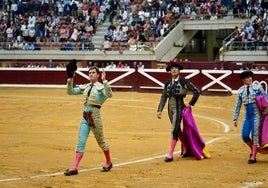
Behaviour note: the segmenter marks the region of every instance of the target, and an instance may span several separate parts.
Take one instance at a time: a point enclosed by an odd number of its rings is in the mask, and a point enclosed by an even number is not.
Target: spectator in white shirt
[[[139,18],[143,21],[144,21],[144,13],[145,13],[143,9],[141,9],[138,13]]]
[[[7,42],[11,42],[13,39],[13,29],[11,25],[8,29],[7,27],[6,33],[7,37]]]
[[[119,14],[124,22],[126,22],[128,18],[128,14],[127,10],[126,10],[123,8],[121,8],[120,13],[121,14]]]
[[[33,25],[35,27],[36,22],[36,18],[31,11],[29,18],[28,16],[28,25]],[[29,28],[30,28],[30,27],[29,26]]]
[[[73,42],[77,42],[78,38],[81,33],[78,29],[78,26],[76,25],[75,24],[73,32],[71,36],[71,39]]]
[[[112,44],[110,41],[110,37],[105,37],[105,39],[102,44],[103,48],[105,51],[109,51]]]

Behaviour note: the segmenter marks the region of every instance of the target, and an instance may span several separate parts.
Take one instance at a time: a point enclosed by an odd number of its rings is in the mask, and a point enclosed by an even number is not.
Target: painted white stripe
[[[30,179],[34,179],[44,177],[49,177],[62,175],[63,177],[63,172],[57,172],[59,173],[44,174],[33,176],[28,177],[24,178],[16,178],[0,179],[0,182],[17,181],[25,180]],[[157,159],[162,158],[163,158],[167,155],[165,154],[161,155],[160,155],[137,160],[126,162],[115,164],[112,166],[116,167],[123,166],[127,165],[140,163]],[[79,170],[79,173],[85,172],[96,171],[94,170],[99,170],[102,168],[100,167],[94,167],[96,168],[84,169]],[[206,143],[206,144],[210,144],[217,141],[218,140],[222,139],[220,138],[215,138],[207,142]],[[175,151],[174,154],[178,154],[181,153],[181,150],[177,151]]]
[[[206,116],[198,115],[195,114],[196,117],[199,117],[213,121],[214,121],[220,124],[224,127],[224,133],[230,132],[228,131],[230,130],[229,125],[219,120],[214,119]]]
[[[264,183],[259,181],[256,181],[252,182],[244,182],[245,185],[241,188],[250,188],[259,186],[263,184]]]

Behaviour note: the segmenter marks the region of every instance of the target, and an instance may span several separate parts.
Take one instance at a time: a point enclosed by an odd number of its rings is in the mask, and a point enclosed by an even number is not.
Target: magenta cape
[[[205,158],[210,158],[210,156],[208,152],[205,148],[205,143],[203,139],[199,133],[195,120],[193,116],[191,108],[189,108],[185,107],[182,114],[183,120],[183,129],[182,134],[184,138],[188,153],[190,150],[190,154],[191,154],[198,160]]]
[[[261,150],[267,150],[265,151],[260,151],[260,153],[268,153],[268,115],[265,115],[263,118],[261,129],[261,136],[260,141],[261,139]],[[256,95],[256,101],[261,112],[264,112],[265,110],[268,106],[268,100],[266,96],[262,95],[258,95],[257,97]]]

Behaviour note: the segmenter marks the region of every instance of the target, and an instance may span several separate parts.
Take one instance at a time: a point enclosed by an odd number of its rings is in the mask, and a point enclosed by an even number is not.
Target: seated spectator
[[[114,30],[114,26],[112,25],[110,25],[107,29],[105,33],[104,37],[110,37],[110,39],[112,39]]]
[[[147,41],[147,40],[144,35],[142,31],[138,31],[138,33],[136,37],[136,41],[141,42],[142,42],[142,43]]]
[[[92,36],[94,33],[94,29],[92,25],[87,21],[85,23],[85,28],[84,28],[86,32],[87,34],[88,32],[88,36]]]
[[[51,33],[51,26],[52,28],[51,23],[48,23],[46,24],[45,25],[43,36],[43,41],[46,45],[46,41],[48,44],[50,42],[50,38],[51,34],[50,31]]]
[[[19,48],[19,41],[17,40],[15,40],[12,45],[11,48],[13,50],[18,50]]]
[[[96,18],[97,18],[99,11],[99,7],[96,3],[92,3],[92,5],[90,5],[91,9],[92,9],[91,12],[90,16]]]
[[[103,11],[102,13],[101,10],[98,14],[97,19],[97,24],[99,24],[103,23],[105,19],[105,15]]]
[[[164,28],[162,23],[160,22],[157,27],[156,34],[157,37],[164,37],[165,32],[165,28]]]
[[[194,9],[193,9],[190,14],[190,20],[196,20],[196,17],[197,15]]]
[[[143,31],[145,37],[148,38],[149,34],[149,30],[150,30],[151,23],[149,19],[150,18],[146,18],[146,22],[143,27],[144,28]]]
[[[64,42],[62,42],[60,46],[60,50],[62,51],[66,51],[66,48]]]
[[[14,36],[13,32],[14,34],[14,30],[12,26],[8,27],[6,30],[7,42],[12,42]]]
[[[120,25],[115,31],[114,29],[113,36],[113,41],[120,42],[122,38],[123,33],[122,28]]]
[[[57,1],[57,5],[58,13],[60,17],[63,17],[64,13],[64,5],[62,1]]]
[[[35,49],[34,43],[27,43],[26,47],[25,45],[25,50],[30,50],[34,51]]]
[[[123,32],[122,35],[120,43],[121,42],[128,42],[129,38],[128,34],[126,33],[128,32]]]
[[[59,36],[60,38],[60,30],[59,25],[55,25],[52,32],[53,38],[53,42],[58,43],[59,43],[60,39]]]
[[[86,46],[85,42],[82,42],[79,47],[80,52],[81,51],[85,51],[86,50]]]
[[[79,50],[82,51],[93,51],[94,49],[94,44],[90,41],[88,42],[82,42],[79,47]]]
[[[117,68],[124,68],[124,66],[122,62],[120,60],[118,64],[116,67]]]
[[[115,66],[114,62],[109,63],[111,64],[107,63],[105,68],[110,69],[115,69],[116,68],[116,64]]]
[[[150,27],[148,31],[148,37],[155,37],[156,35],[156,31],[157,27],[153,20],[151,20],[150,23]]]
[[[129,37],[128,43],[129,49],[129,50],[134,51],[138,50],[137,49],[137,41],[132,33]]]
[[[260,41],[260,45],[266,48],[267,51],[268,41],[268,34],[265,34],[263,37],[261,43]]]
[[[95,34],[97,26],[96,25],[96,20],[94,16],[90,16],[90,18],[88,20],[89,24],[93,27],[93,34]]]
[[[28,32],[29,36],[28,41],[34,43],[32,42],[36,42],[36,31],[34,27],[31,27],[29,30],[29,34]]]
[[[24,40],[25,41],[21,41],[19,44],[19,50],[25,50],[26,46],[27,46],[27,42]]]
[[[40,9],[41,15],[47,15],[48,14],[49,6],[49,5],[47,1],[44,1],[41,6],[41,11]]]
[[[144,29],[144,26],[143,28],[144,23],[140,21],[138,21],[135,26],[134,29],[134,31],[137,35],[138,31],[142,31],[143,33]],[[141,20],[141,19],[140,18],[140,20]]]
[[[165,35],[163,36],[166,36],[168,34],[169,28],[170,25],[168,20],[164,20],[163,25],[164,33]]]
[[[141,62],[139,62],[138,66],[137,64],[138,69],[143,69],[144,67],[143,63]]]
[[[71,7],[70,2],[67,2],[64,7],[64,15],[67,15],[67,17],[71,15]]]
[[[34,50],[41,50],[41,45],[37,43],[32,44],[34,45]]]
[[[223,4],[221,4],[220,9],[220,13],[222,17],[227,15],[228,13],[228,7]]]
[[[130,67],[126,62],[124,66],[125,69],[129,69]]]
[[[67,15],[65,19],[65,24],[67,24],[67,25],[72,23],[72,19],[70,15]]]
[[[13,50],[14,43],[12,40],[11,42],[7,42],[7,44],[3,46],[4,49],[9,50]]]
[[[5,40],[5,34],[6,28],[4,24],[0,23],[0,42],[4,42]]]
[[[53,26],[57,25],[61,25],[60,24],[61,21],[59,16],[58,15],[54,15],[56,16],[53,18]]]
[[[67,41],[65,44],[65,50],[68,51],[73,51],[73,47],[72,43],[68,40]]]
[[[126,10],[122,7],[120,10],[119,14],[121,17],[122,21],[126,23],[126,22],[128,18],[128,11]]]
[[[90,40],[86,45],[88,50],[91,51],[93,51],[95,49],[94,45]]]
[[[75,24],[74,29],[70,38],[72,42],[77,42],[79,38],[81,33],[80,30],[79,31],[77,24],[76,26]]]
[[[78,15],[78,9],[76,0],[71,0],[70,4],[71,8],[71,14],[72,16],[77,17]]]
[[[61,27],[59,31],[60,37],[59,35],[60,42],[64,42],[67,41],[67,36],[68,30],[66,29],[66,25],[62,24],[61,23]]]
[[[246,31],[245,38],[245,50],[255,50],[256,48],[255,41],[256,43],[256,32],[253,31],[253,29],[249,29],[247,33]]]
[[[86,18],[88,17],[89,4],[85,1],[83,1],[82,8],[81,6],[83,16]]]
[[[89,41],[88,36],[87,37],[86,32],[82,31],[80,35],[80,40],[81,42],[85,42]]]

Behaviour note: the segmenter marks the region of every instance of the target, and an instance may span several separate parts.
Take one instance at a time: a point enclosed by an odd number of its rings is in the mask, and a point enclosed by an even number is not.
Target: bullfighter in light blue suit
[[[234,109],[233,122],[234,120],[234,126],[237,127],[237,122],[242,104],[244,105],[245,109],[244,117],[242,127],[242,133],[241,133],[243,141],[249,146],[251,153],[250,152],[250,157],[248,161],[248,164],[253,164],[257,162],[256,157],[258,149],[260,146],[260,139],[262,119],[262,115],[255,98],[258,95],[266,95],[266,93],[262,86],[260,84],[256,84],[252,82],[253,71],[245,71],[240,74],[240,78],[243,82],[243,86],[242,86],[238,89],[238,93]]]
[[[101,171],[104,172],[108,172],[113,166],[110,157],[109,146],[104,136],[103,131],[103,126],[100,114],[100,109],[103,104],[107,98],[112,97],[112,91],[106,79],[106,75],[103,69],[102,74],[96,66],[89,68],[89,75],[90,83],[73,87],[73,78],[68,78],[67,83],[67,92],[69,95],[84,94],[85,97],[84,102],[83,117],[81,121],[77,146],[76,151],[76,156],[73,164],[71,168],[66,170],[65,175],[67,176],[74,175],[78,174],[78,167],[79,163],[83,156],[85,149],[85,147],[90,131],[92,131],[100,148],[101,148],[104,153],[106,159],[106,163],[103,167]],[[103,84],[98,81],[100,73]]]

